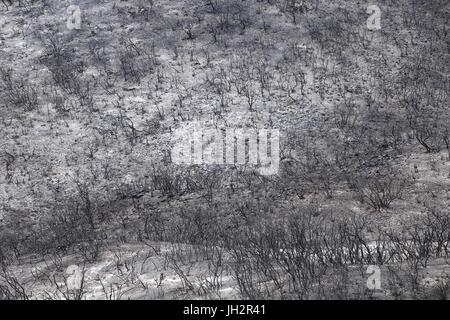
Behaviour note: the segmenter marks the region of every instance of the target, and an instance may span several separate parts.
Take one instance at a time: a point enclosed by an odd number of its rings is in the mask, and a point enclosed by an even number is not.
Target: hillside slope
[[[0,270],[0,299],[180,299],[184,298],[309,299],[420,299],[449,297],[450,205],[449,19],[450,7],[447,1],[376,1],[381,15],[380,28],[371,28],[373,14],[362,1],[183,0],[75,1],[31,0],[0,8]],[[174,160],[174,137],[181,127],[200,122],[205,128],[249,133],[264,129],[280,131],[279,171],[265,176],[250,162],[251,154],[244,155],[245,163],[181,165]],[[381,267],[381,290],[371,290],[366,286],[368,265]],[[67,281],[84,274],[83,287],[74,289]],[[243,150],[252,149],[252,141],[243,139]]]

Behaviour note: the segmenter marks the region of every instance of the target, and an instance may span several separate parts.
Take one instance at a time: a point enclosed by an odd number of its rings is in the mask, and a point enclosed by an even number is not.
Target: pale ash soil
[[[189,9],[185,1],[155,1],[154,14],[147,20],[139,14],[139,1],[77,1],[83,12],[81,30],[67,30],[65,23],[66,9],[70,1],[50,1],[48,8],[34,3],[26,10],[14,6],[8,11],[0,8],[0,65],[12,68],[18,76],[37,86],[39,105],[35,110],[26,112],[10,109],[1,109],[1,131],[0,150],[19,154],[12,167],[12,181],[6,181],[6,167],[0,165],[0,223],[7,213],[14,212],[17,225],[39,222],[51,209],[47,203],[59,189],[62,197],[74,194],[78,191],[72,182],[76,176],[87,177],[97,171],[93,185],[99,199],[109,204],[116,201],[114,195],[125,187],[137,192],[151,184],[149,176],[155,166],[164,168],[170,146],[171,132],[183,121],[196,119],[212,123],[225,123],[249,126],[255,121],[270,122],[283,133],[295,129],[306,132],[329,120],[333,106],[342,102],[343,95],[363,90],[371,93],[372,69],[369,62],[383,54],[389,65],[387,77],[394,77],[398,71],[401,52],[378,33],[368,42],[366,50],[350,49],[344,56],[353,62],[349,70],[311,40],[306,30],[306,20],[295,25],[273,5],[254,2],[270,24],[270,32],[261,31],[260,20],[242,34],[224,38],[228,46],[224,48],[212,42],[210,34],[194,28],[195,40],[189,40],[176,26],[176,19],[184,17]],[[124,229],[117,220],[106,225],[109,245],[103,249],[96,262],[86,264],[86,299],[109,299],[238,298],[239,294],[231,269],[226,268],[221,276],[222,287],[213,294],[206,290],[213,278],[209,260],[190,261],[194,248],[185,244],[152,243],[148,246],[138,242],[137,233],[132,229],[138,223],[136,210],[128,204],[121,217]],[[436,154],[424,154],[418,146],[408,147],[403,154],[389,160],[393,167],[412,179],[404,195],[388,209],[377,212],[356,200],[342,181],[331,199],[319,192],[307,192],[302,199],[292,196],[275,200],[284,208],[315,206],[319,212],[335,211],[343,214],[365,216],[374,229],[367,231],[367,239],[375,239],[375,226],[401,228],[405,221],[424,214],[423,203],[432,201],[444,208],[450,208],[450,162],[446,151]],[[224,94],[227,106],[221,107],[219,95],[207,85],[207,79],[219,79],[219,73],[234,63],[246,63],[259,54],[269,60],[268,68],[275,79],[290,79],[287,70],[273,68],[274,62],[282,58],[293,45],[301,54],[313,56],[308,63],[292,66],[292,71],[298,67],[304,71],[306,83],[303,91],[297,88],[290,94],[277,87],[256,100],[253,113],[249,111],[245,97],[232,93]],[[57,111],[55,100],[62,91],[54,86],[51,72],[42,60],[46,55],[46,45],[52,34],[66,41],[67,54],[75,61],[82,61],[87,65],[78,76],[97,85],[92,88],[94,110],[82,106],[72,93],[65,98],[67,111]],[[57,275],[57,283],[64,286],[65,267],[81,263],[77,255],[66,255],[57,263],[50,258],[26,255],[10,266],[33,299],[65,298],[47,274]],[[139,82],[125,81],[118,66],[118,54],[128,40],[142,52],[135,62],[144,73]],[[160,190],[145,193],[142,199],[168,213],[189,203],[201,203],[204,199],[195,192],[170,201]],[[119,138],[96,146],[100,128],[118,128],[117,118],[123,115],[128,118],[138,132],[153,131],[148,135],[140,137],[131,148],[129,132],[118,132]],[[450,266],[446,258],[433,259],[421,273],[421,284],[427,288],[432,287],[439,277],[448,277]],[[181,266],[188,278],[184,279],[171,268],[170,256],[176,246],[190,263]],[[352,272],[355,291],[364,291],[366,275],[355,268]],[[394,295],[386,277],[382,277],[382,292],[375,293],[375,297],[392,299]],[[325,6],[330,13],[343,4],[341,0]],[[105,64],[113,74],[111,79],[105,80]],[[103,55],[97,62],[93,57],[93,51]],[[196,288],[188,293],[186,280]],[[354,100],[363,104],[363,98],[355,94]],[[365,29],[364,14],[359,28]],[[310,141],[321,147],[323,140]],[[109,177],[103,176],[106,167],[111,173]],[[93,160],[89,147],[95,148]],[[326,75],[322,81],[316,72]],[[312,66],[320,66],[320,73]]]

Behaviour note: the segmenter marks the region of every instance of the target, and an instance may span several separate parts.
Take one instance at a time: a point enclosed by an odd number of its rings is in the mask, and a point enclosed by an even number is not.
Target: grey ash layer
[[[269,0],[133,0],[123,1],[63,0],[3,0],[0,7],[0,299],[111,299],[449,299],[450,212],[449,1],[429,1]]]

